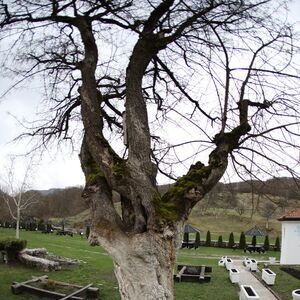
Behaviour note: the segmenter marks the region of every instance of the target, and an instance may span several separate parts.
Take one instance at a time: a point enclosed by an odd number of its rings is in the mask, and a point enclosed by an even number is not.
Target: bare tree
[[[269,220],[274,214],[277,208],[278,207],[271,202],[266,202],[260,210],[260,215],[264,217],[266,221],[266,225],[265,226],[266,230],[269,230]]]
[[[85,1],[51,0],[41,2],[25,0],[1,1],[0,13],[1,43],[7,42],[6,71],[11,71],[12,65],[20,81],[42,73],[48,89],[46,95],[51,108],[47,116],[32,129],[31,136],[40,137],[45,146],[53,137],[75,141],[82,132],[80,158],[86,181],[83,196],[92,209],[92,226],[89,240],[92,245],[102,245],[112,257],[122,299],[173,299],[173,272],[176,250],[180,242],[182,227],[192,209],[219,181],[228,167],[235,169],[240,177],[245,178],[251,172],[253,177],[271,175],[280,168],[296,176],[299,162],[293,151],[299,151],[299,78],[295,59],[298,50],[292,27],[282,21],[286,1],[280,0],[154,0]],[[157,173],[174,180],[175,184],[162,196],[157,192]],[[112,200],[112,190],[120,193],[122,216],[117,213]],[[76,132],[75,121],[81,121],[82,127]],[[124,138],[124,145],[117,144],[119,138]]]
[[[18,169],[16,165],[16,158],[14,157],[9,158],[10,164],[5,168],[6,174],[2,174],[1,178],[1,190],[4,191],[3,198],[9,210],[11,216],[16,223],[16,239],[19,239],[20,220],[21,220],[22,213],[28,209],[28,207],[36,203],[36,192],[30,190],[30,183],[32,179],[32,171],[34,166],[32,157],[25,167],[24,174],[20,177],[20,165]]]
[[[244,214],[246,210],[246,206],[244,202],[242,201],[238,201],[237,205],[235,209],[235,210],[239,215],[240,217]]]

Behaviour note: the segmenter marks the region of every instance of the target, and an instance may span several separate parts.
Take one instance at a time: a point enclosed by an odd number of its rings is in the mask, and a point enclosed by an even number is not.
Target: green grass
[[[200,247],[196,250],[180,250],[180,256],[182,255],[197,256],[197,255],[213,257],[219,258],[222,256],[249,256],[249,253],[244,253],[244,251],[239,249],[234,250],[232,249],[224,248],[204,247]],[[280,252],[274,251],[268,251],[264,254],[252,253],[251,256],[252,257],[258,260],[268,260],[268,257],[273,256],[277,259],[281,258],[280,257]]]
[[[113,264],[111,259],[101,247],[93,247],[89,246],[85,237],[81,237],[77,235],[73,237],[42,234],[38,232],[28,232],[21,230],[20,238],[28,241],[27,247],[31,248],[44,247],[50,252],[57,255],[84,260],[86,263],[81,264],[55,272],[46,273],[50,279],[85,285],[91,283],[100,288],[100,300],[111,300],[120,299],[117,286],[118,286],[113,272]],[[224,255],[233,256],[243,256],[246,254],[240,249],[235,250],[219,248],[205,247],[201,247],[196,250],[179,250],[177,258],[177,264],[208,265],[213,266],[212,278],[211,282],[202,284],[188,283],[175,283],[175,296],[177,300],[181,300],[206,299],[204,300],[216,299],[233,300],[238,299],[238,291],[236,285],[231,284],[226,270],[217,266],[219,258]],[[35,270],[19,266],[9,266],[4,264],[0,264],[0,299],[34,299],[30,296],[23,295],[13,296],[10,291],[10,286],[13,281],[21,282],[29,279],[33,276],[40,276],[46,274],[45,272]],[[15,232],[13,229],[6,229],[0,228],[0,239],[14,236]],[[271,251],[264,255],[255,254],[251,255],[257,259],[265,259],[270,256],[274,256],[279,258],[279,252]],[[219,297],[217,291],[222,287],[222,293]]]
[[[224,240],[228,239],[230,232],[234,232],[235,238],[239,238],[240,233],[243,231],[247,231],[255,225],[259,227],[263,230],[265,230],[265,219],[256,213],[251,217],[249,213],[239,216],[234,210],[224,209],[220,210],[212,209],[209,210],[204,213],[199,210],[197,206],[193,208],[193,209],[189,217],[188,222],[202,231],[201,234],[203,239],[206,235],[206,232],[209,230],[217,235],[222,235]],[[269,221],[270,235],[276,236],[281,233],[281,223],[277,219],[280,214],[272,217]]]
[[[101,299],[120,299],[115,278],[113,272],[113,265],[112,261],[101,247],[92,247],[88,245],[86,238],[78,236],[71,237],[67,236],[47,235],[36,232],[31,232],[21,231],[20,237],[28,241],[27,248],[45,247],[47,251],[57,255],[84,260],[86,263],[77,265],[63,270],[47,273],[50,279],[68,282],[82,285],[86,285],[93,282],[95,287],[100,287]],[[25,296],[13,296],[10,291],[10,284],[14,281],[21,282],[29,279],[33,276],[40,276],[45,274],[45,272],[35,270],[22,267],[12,267],[0,264],[0,291],[1,299],[32,299]],[[14,236],[14,230],[0,228],[0,239]]]
[[[280,300],[288,300],[292,299],[292,291],[300,288],[300,283],[299,279],[296,278],[285,272],[281,270],[280,271],[280,266],[271,266],[267,268],[270,268],[276,275],[275,283],[272,287],[272,291],[273,289],[277,295],[282,299]],[[291,267],[300,271],[300,266],[293,266]],[[259,267],[263,268],[263,265]],[[285,266],[288,267],[290,266]]]
[[[211,281],[210,283],[197,284],[193,283],[175,283],[175,298],[179,300],[203,299],[226,300],[234,300],[239,299],[238,294],[238,289],[237,285],[232,284],[229,279],[228,272],[226,268],[222,268],[218,267],[218,260],[214,259],[202,259],[189,257],[184,255],[184,253],[181,253],[177,260],[177,264],[203,265],[207,265],[212,266]]]

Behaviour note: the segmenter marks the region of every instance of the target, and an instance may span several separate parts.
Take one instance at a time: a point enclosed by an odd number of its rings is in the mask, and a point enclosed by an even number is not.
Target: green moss
[[[202,184],[203,179],[206,179],[209,175],[211,171],[212,167],[210,166],[204,166],[201,162],[197,162],[196,164],[191,166],[189,172],[185,175],[178,179],[176,183],[168,190],[168,192],[163,195],[163,201],[166,202],[170,199],[176,199],[182,197],[187,192],[194,188],[196,188]]]
[[[179,220],[183,212],[185,212],[185,208],[186,202],[181,200],[185,194],[192,189],[199,187],[202,183],[204,179],[208,178],[209,175],[213,167],[204,165],[200,162],[195,163],[197,164],[191,166],[189,172],[185,175],[178,179],[176,183],[161,197],[159,195],[155,195],[154,199],[154,203],[155,209],[157,213],[163,221]]]
[[[88,184],[92,184],[98,179],[104,177],[104,175],[101,169],[95,164],[97,163],[92,163],[91,166],[91,172],[88,174],[86,179]]]
[[[117,163],[112,166],[112,169],[114,174],[117,179],[120,179],[127,174],[126,162],[127,161],[126,160],[122,160],[122,159],[117,162]]]
[[[179,220],[179,217],[176,211],[176,207],[175,203],[169,202],[164,202],[159,194],[155,194],[154,199],[153,197],[153,202],[155,209],[156,213],[159,217],[161,221],[168,221],[175,220]]]
[[[115,228],[111,226],[106,225],[102,223],[98,223],[97,226],[98,229],[103,230],[111,231],[115,231]]]

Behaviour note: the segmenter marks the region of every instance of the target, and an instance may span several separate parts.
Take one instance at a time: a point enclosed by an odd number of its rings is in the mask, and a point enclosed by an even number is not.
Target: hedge
[[[11,239],[0,240],[0,251],[6,251],[7,253],[8,261],[13,261],[17,259],[17,254],[26,247],[27,243],[27,241],[25,240],[21,240],[10,238]]]

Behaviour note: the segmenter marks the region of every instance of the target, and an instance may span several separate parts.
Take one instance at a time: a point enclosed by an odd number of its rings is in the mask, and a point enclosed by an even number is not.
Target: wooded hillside
[[[300,205],[300,181],[292,178],[276,178],[264,182],[254,181],[230,183],[230,184],[219,183],[203,200],[196,205],[190,217],[189,221],[197,225],[199,219],[203,221],[203,217],[208,218],[205,222],[210,224],[215,223],[217,227],[222,227],[226,226],[223,222],[229,214],[232,221],[234,217],[236,222],[248,222],[255,217],[259,217],[264,226],[271,220],[282,214],[286,211]],[[42,191],[35,191],[37,194],[37,203],[29,207],[22,219],[30,217],[46,220],[53,218],[62,218],[71,217],[71,223],[80,227],[87,222],[89,215],[87,211],[87,206],[81,198],[82,189],[79,187],[71,187],[64,189],[53,189]],[[1,196],[4,192],[0,191],[0,219],[5,220],[9,220],[9,212]],[[161,194],[168,189],[170,185],[161,185],[160,190]],[[118,207],[118,195],[114,193],[114,199]],[[220,215],[224,217],[222,223],[220,220]],[[221,223],[216,222],[217,218]],[[270,230],[273,230],[271,225]]]

